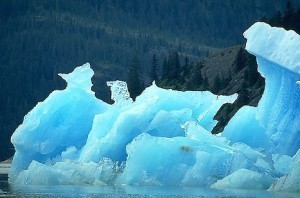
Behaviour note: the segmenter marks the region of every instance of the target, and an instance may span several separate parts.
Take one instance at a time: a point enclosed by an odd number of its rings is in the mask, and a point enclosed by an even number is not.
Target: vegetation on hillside
[[[300,34],[300,8],[296,9],[293,6],[290,1],[288,1],[286,7],[286,8],[283,13],[281,11],[277,11],[269,20],[267,17],[264,17],[260,20],[267,23],[271,25],[271,26],[282,27],[286,29],[287,30],[293,30],[299,34]]]
[[[179,54],[175,52],[169,55],[162,65],[162,73],[160,78],[157,82],[158,86],[165,88],[169,88],[186,91],[187,90],[203,91],[208,90],[215,94],[224,95],[230,95],[236,93],[240,95],[233,105],[228,104],[222,107],[215,118],[219,121],[218,124],[213,131],[215,133],[221,132],[230,119],[236,112],[241,107],[245,105],[256,105],[262,95],[264,88],[264,80],[257,71],[257,65],[254,56],[249,54],[242,46],[237,46],[233,48],[225,50],[217,54],[212,57],[203,59],[196,63],[189,63],[188,57],[185,58],[183,65],[177,64],[181,61],[177,59]],[[219,70],[215,66],[214,71],[214,75],[211,74],[207,75],[207,70],[212,69],[209,63],[212,59],[216,59],[213,61],[221,66],[225,71]],[[232,56],[232,62],[224,62],[225,56]]]
[[[229,63],[229,66],[224,66],[225,62],[223,57],[228,55],[223,52],[217,54],[220,58],[219,64],[227,71],[219,73],[215,67],[215,75],[210,74],[210,76],[203,74],[208,59],[204,59],[194,64],[188,64],[188,58],[186,57],[183,65],[178,67],[175,63],[178,61],[174,55],[169,57],[162,66],[162,70],[166,70],[171,74],[162,74],[158,85],[165,88],[171,88],[179,90],[208,90],[216,94],[220,94],[229,95],[235,93],[239,94],[238,99],[232,104],[227,104],[222,107],[215,117],[215,119],[219,121],[218,123],[212,132],[217,133],[221,132],[231,118],[242,106],[247,105],[256,106],[264,90],[264,80],[257,71],[257,64],[254,56],[250,54],[242,47],[235,49],[234,62]],[[283,27],[288,30],[292,29],[299,34],[300,32],[300,8],[295,11],[290,2],[287,2],[286,8],[283,16],[279,10],[269,20],[265,17],[260,20],[268,23],[273,26],[279,27]],[[174,76],[170,73],[176,73],[180,76]]]

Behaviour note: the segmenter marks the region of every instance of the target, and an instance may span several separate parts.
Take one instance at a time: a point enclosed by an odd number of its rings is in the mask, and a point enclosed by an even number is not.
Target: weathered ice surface
[[[55,91],[44,101],[40,103],[26,115],[23,122],[14,133],[12,141],[16,149],[9,178],[10,182],[16,185],[21,184],[51,185],[56,184],[120,185],[195,186],[218,188],[241,188],[299,191],[299,151],[300,113],[299,61],[300,36],[293,32],[271,27],[263,23],[257,23],[244,33],[248,40],[246,49],[257,57],[260,72],[266,79],[266,89],[258,107],[244,107],[238,111],[220,136],[212,135],[211,131],[217,123],[213,118],[223,104],[235,102],[237,95],[218,96],[206,91],[201,92],[165,90],[158,87],[154,84],[146,89],[134,102],[131,98],[125,82],[119,81],[106,82],[112,92],[113,106],[96,99],[91,89],[91,79],[93,72],[88,63],[76,68],[71,74],[60,74],[68,83],[67,89],[60,91]]]
[[[275,182],[272,185],[269,189],[269,190],[276,191],[298,191],[299,193],[300,179],[300,152],[299,150],[295,156],[294,155],[294,160],[291,166],[290,170],[287,174],[280,178]]]
[[[46,163],[50,160],[58,157],[70,147],[73,147],[79,150],[85,145],[87,138],[92,126],[94,116],[103,112],[108,108],[107,104],[100,101],[96,98],[91,90],[91,78],[94,73],[89,64],[86,64],[77,68],[71,74],[60,74],[61,77],[66,80],[68,84],[66,89],[62,91],[55,91],[44,101],[37,104],[35,108],[26,115],[23,122],[14,133],[11,139],[15,147],[16,151],[13,160],[10,175],[10,180],[14,180],[22,170],[26,170],[34,159],[40,163]]]
[[[228,138],[233,142],[238,142],[240,141],[257,148],[260,147],[272,152],[292,156],[297,152],[300,146],[300,88],[296,83],[300,78],[300,36],[293,31],[286,31],[281,28],[272,28],[268,25],[263,23],[256,23],[243,34],[247,39],[246,49],[251,53],[255,55],[257,59],[259,72],[264,76],[266,85],[264,93],[257,107],[244,107],[238,111],[236,115],[229,123],[226,127],[222,135]]]

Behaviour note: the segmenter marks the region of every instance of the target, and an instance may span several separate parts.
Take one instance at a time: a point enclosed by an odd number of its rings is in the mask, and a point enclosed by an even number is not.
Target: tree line
[[[243,80],[245,89],[242,91],[246,92],[246,87],[252,86],[256,84],[262,85],[260,76],[257,70],[257,65],[255,59],[255,57],[249,54],[241,46],[237,53],[235,61],[228,73],[228,74],[221,76],[219,74],[213,77],[213,80],[209,80],[210,76],[203,75],[202,70],[205,63],[205,58],[195,63],[190,61],[187,55],[181,57],[178,52],[171,52],[161,61],[158,60],[156,54],[153,55],[151,64],[148,64],[148,74],[143,78],[141,77],[146,74],[141,73],[141,66],[137,56],[134,57],[131,62],[127,80],[130,93],[131,93],[134,98],[140,94],[146,86],[150,85],[154,80],[158,86],[165,88],[170,88],[178,90],[203,90],[201,91],[208,90],[216,94],[220,94],[238,74],[243,70]],[[147,79],[148,79],[146,84],[143,79]],[[243,102],[247,102],[245,97]],[[161,65],[159,65],[160,61]]]
[[[271,17],[268,19],[267,17],[263,17],[260,21],[265,22],[271,25],[271,26],[282,27],[288,30],[293,30],[299,34],[300,34],[300,22],[299,24],[300,18],[300,8],[296,9],[292,4],[290,1],[288,1],[285,8],[284,12],[283,12],[279,10]]]

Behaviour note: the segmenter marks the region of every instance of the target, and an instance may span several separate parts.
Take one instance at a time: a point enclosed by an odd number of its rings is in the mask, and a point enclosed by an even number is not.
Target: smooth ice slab
[[[282,28],[272,27],[266,23],[258,22],[251,26],[248,30],[244,32],[244,36],[247,40],[246,48],[248,52],[260,57],[266,59],[287,69],[291,71],[296,73],[300,73],[300,51],[299,49],[300,37],[297,33],[292,30],[288,31]]]
[[[271,191],[291,191],[300,192],[300,150],[299,150],[293,158],[293,162],[292,162],[290,171],[287,174],[280,178],[271,185],[269,189]]]
[[[218,181],[211,186],[213,188],[224,188],[243,189],[266,189],[271,185],[274,180],[275,179],[266,174],[263,174],[252,171],[245,169],[240,169],[235,172],[229,175],[223,179]]]

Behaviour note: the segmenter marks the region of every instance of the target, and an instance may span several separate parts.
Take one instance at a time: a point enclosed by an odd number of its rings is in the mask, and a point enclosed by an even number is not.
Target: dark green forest
[[[168,0],[127,0],[84,0],[80,1],[70,0],[55,0],[51,1],[41,0],[0,0],[0,7],[0,118],[0,160],[6,159],[14,153],[13,148],[10,142],[10,137],[13,132],[22,121],[23,117],[39,102],[44,100],[54,89],[63,89],[66,85],[57,74],[70,72],[77,66],[90,62],[95,72],[93,89],[97,97],[105,101],[110,102],[109,90],[106,86],[106,81],[119,79],[128,81],[128,85],[133,97],[137,95],[154,80],[162,87],[184,90],[202,90],[207,89],[219,94],[229,94],[233,91],[238,91],[246,96],[241,104],[250,103],[257,98],[257,94],[252,94],[252,90],[263,86],[263,82],[255,70],[255,60],[240,47],[229,50],[228,47],[235,45],[242,45],[244,41],[242,34],[250,25],[259,20],[269,20],[270,24],[283,26],[299,30],[299,10],[295,9],[300,4],[298,0],[290,1],[289,7],[286,0],[273,1],[269,0],[226,0],[192,0],[188,1],[176,0],[172,1]],[[229,57],[236,60],[228,64],[226,75],[213,76],[208,69],[212,67],[211,60]],[[232,89],[234,79],[243,79],[247,79],[241,89],[236,88]],[[233,114],[234,110],[228,109],[229,114]],[[256,75],[254,79],[252,72]],[[226,123],[226,119],[221,124]]]

